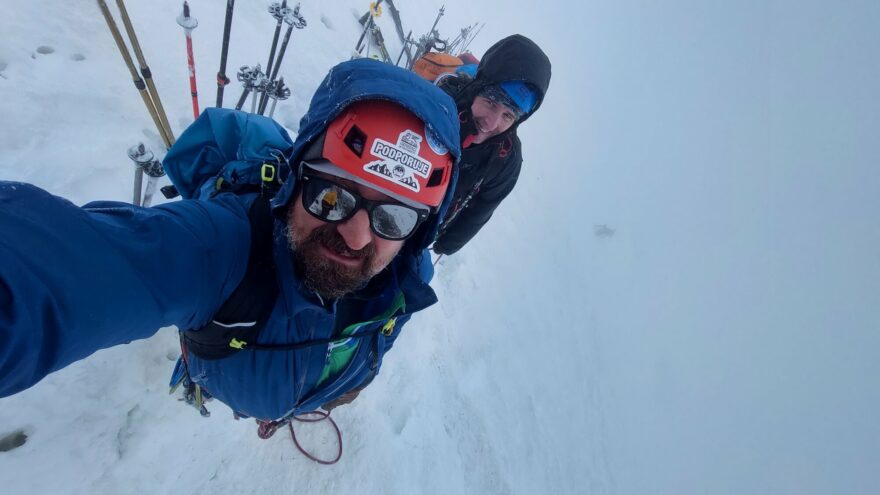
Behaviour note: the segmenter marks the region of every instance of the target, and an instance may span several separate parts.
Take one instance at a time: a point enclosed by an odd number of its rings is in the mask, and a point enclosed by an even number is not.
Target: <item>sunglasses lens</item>
[[[321,178],[305,176],[306,181],[304,187],[302,197],[303,206],[314,216],[326,222],[344,222],[353,216],[359,207],[359,201],[363,202],[369,212],[371,228],[381,237],[391,240],[403,240],[413,233],[420,222],[420,214],[418,210],[401,204],[372,202],[361,198],[342,186]]]
[[[411,208],[402,205],[388,204],[378,205],[372,210],[371,221],[374,230],[383,237],[396,240],[405,238],[410,235],[418,224],[419,216],[418,212]]]
[[[315,216],[329,222],[337,222],[345,220],[353,213],[357,203],[356,198],[346,190],[328,181],[312,179],[307,182],[304,192],[304,203],[307,209]]]

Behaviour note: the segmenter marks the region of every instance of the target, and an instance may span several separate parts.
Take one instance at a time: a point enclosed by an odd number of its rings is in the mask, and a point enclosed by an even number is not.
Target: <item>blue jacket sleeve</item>
[[[246,208],[238,197],[226,194],[209,201],[181,201],[151,208],[141,208],[123,203],[99,202],[80,207],[28,184],[0,181],[0,398],[30,387],[47,375],[101,349],[152,336],[160,327],[172,325],[187,328],[201,325],[209,319],[243,278],[249,252],[249,227]]]

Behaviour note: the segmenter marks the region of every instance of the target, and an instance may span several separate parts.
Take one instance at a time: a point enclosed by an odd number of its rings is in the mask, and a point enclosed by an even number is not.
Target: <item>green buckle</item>
[[[274,182],[276,175],[276,167],[273,165],[268,163],[264,163],[261,168],[261,178],[263,182]]]
[[[229,342],[229,346],[236,349],[241,350],[247,345],[247,342],[243,341],[239,341],[238,339],[234,338]]]
[[[381,333],[385,336],[389,336],[393,333],[395,325],[396,325],[396,316],[395,318],[391,318],[383,327],[381,331]]]

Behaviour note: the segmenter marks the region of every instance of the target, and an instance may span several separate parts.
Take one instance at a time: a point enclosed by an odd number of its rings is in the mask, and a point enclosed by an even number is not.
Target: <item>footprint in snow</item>
[[[334,27],[332,23],[329,18],[322,14],[320,18],[321,23],[328,29],[330,30],[334,30]]]
[[[36,59],[38,54],[43,55],[53,54],[56,50],[52,47],[47,45],[42,45],[37,47],[35,51],[31,56],[32,59]]]
[[[11,433],[0,435],[0,452],[7,452],[19,447],[20,447],[26,443],[28,436],[23,430],[17,430]]]
[[[76,61],[82,61],[86,59],[86,58],[83,54],[79,53],[75,53],[70,56],[70,57],[71,60]]]

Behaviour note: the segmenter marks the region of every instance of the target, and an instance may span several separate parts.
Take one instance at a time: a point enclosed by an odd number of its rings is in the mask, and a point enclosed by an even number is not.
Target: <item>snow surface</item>
[[[439,26],[444,35],[477,21],[488,23],[471,48],[479,55],[501,36],[521,31],[545,47],[555,66],[550,92],[542,110],[521,129],[526,161],[517,189],[479,236],[458,255],[441,260],[435,285],[442,302],[412,319],[373,385],[355,402],[333,412],[344,433],[345,452],[339,464],[325,468],[303,458],[283,431],[266,442],[257,438],[253,421],[234,421],[227,407],[212,402],[209,420],[167,395],[166,385],[177,350],[175,332],[165,328],[154,338],[103,351],[51,376],[26,392],[0,400],[0,438],[28,437],[24,445],[0,454],[0,494],[170,493],[874,494],[880,484],[880,382],[880,261],[878,138],[880,134],[880,4],[868,1],[614,2],[490,2],[448,2]],[[141,139],[158,152],[162,147],[94,1],[4,2],[0,19],[0,179],[28,181],[80,204],[97,199],[130,200],[132,172],[125,150]],[[295,32],[281,71],[294,93],[275,113],[278,121],[294,132],[314,88],[332,65],[348,58],[360,32],[355,21],[367,1],[302,2],[309,27]],[[179,2],[129,0],[128,7],[176,135],[192,121]],[[273,27],[263,2],[237,2],[227,74],[244,65],[265,64]],[[202,107],[213,104],[224,2],[191,1],[192,13],[200,21],[193,38]],[[439,2],[397,0],[406,29],[424,33],[433,22]],[[312,450],[332,456],[335,440],[325,423],[297,428]],[[392,56],[399,45],[387,14],[380,19]],[[235,82],[226,91],[226,106],[235,103],[241,90]]]

